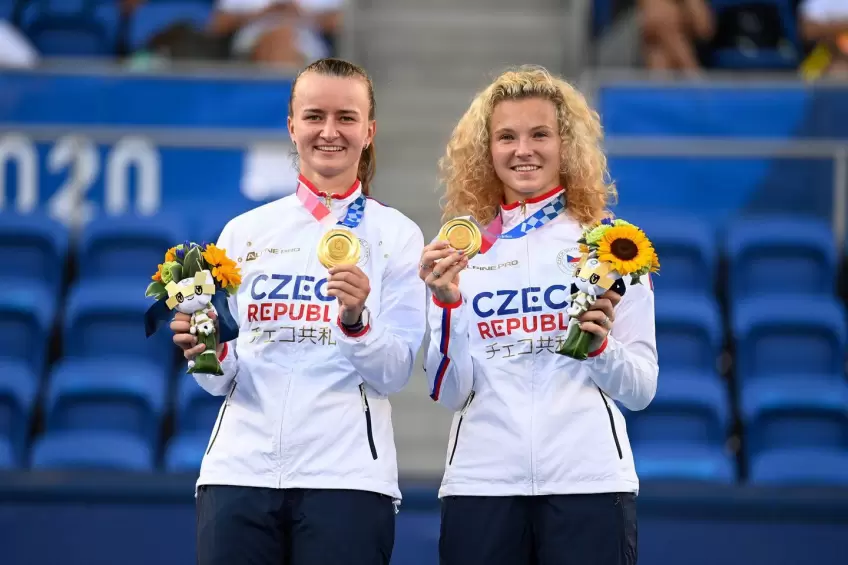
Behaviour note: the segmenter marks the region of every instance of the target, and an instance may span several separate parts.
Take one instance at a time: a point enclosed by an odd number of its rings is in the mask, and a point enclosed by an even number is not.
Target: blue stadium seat
[[[154,449],[150,443],[131,434],[103,431],[65,431],[45,433],[34,442],[31,454],[31,467],[35,469],[68,470],[100,470],[148,472],[154,470]]]
[[[128,216],[102,217],[90,223],[83,232],[79,247],[79,280],[102,280],[106,278],[125,277],[145,278],[149,283],[151,275],[155,273],[158,265],[163,262],[166,251],[170,248],[185,241],[188,234],[184,227],[185,220],[174,214],[161,213],[151,217]]]
[[[153,445],[157,441],[165,408],[167,385],[167,375],[161,368],[133,359],[128,360],[103,358],[87,360],[64,360],[57,365],[51,376],[45,399],[45,426],[48,431],[63,431],[96,430],[121,432],[143,438]]]
[[[823,487],[848,486],[848,449],[844,450],[812,448],[779,449],[760,454],[754,458],[750,465],[749,480],[752,484],[787,486],[818,486]]]
[[[793,294],[830,295],[834,293],[838,262],[833,233],[827,224],[819,220],[799,218],[760,217],[737,220],[728,227],[725,242],[729,265],[729,295],[732,300],[769,294]]]
[[[594,0],[592,3],[592,29],[593,37],[599,37],[613,24],[615,8],[615,0]]]
[[[656,396],[650,405],[642,411],[623,410],[627,421],[627,432],[630,439],[639,476],[648,480],[704,481],[729,484],[737,481],[737,471],[734,459],[724,451],[731,418],[728,392],[724,383],[714,372],[682,371],[667,371],[662,368]]]
[[[650,444],[672,444],[684,446],[704,446],[721,447],[726,443],[730,422],[730,406],[727,388],[722,380],[713,373],[668,372],[661,368],[656,396],[646,409],[639,411],[626,411],[628,437],[633,445]]]
[[[199,28],[205,28],[212,13],[212,7],[210,3],[198,0],[170,0],[166,2],[148,2],[140,6],[135,12],[132,17],[129,42],[132,49],[143,49],[149,40],[157,33],[178,22],[189,22]]]
[[[773,49],[744,44],[739,37],[730,37],[733,47],[723,47],[713,48],[711,55],[711,66],[722,69],[763,71],[772,70],[796,70],[803,53],[801,42],[797,27],[796,8],[798,3],[791,0],[710,0],[710,6],[716,15],[718,29],[717,34],[723,33],[721,27],[729,15],[731,25],[738,28],[751,29],[750,20],[759,20],[758,26],[762,28],[768,25],[763,20],[771,20],[770,14],[777,21],[769,22],[774,28],[770,32],[778,35],[780,39],[779,45]],[[752,11],[759,8],[760,12],[750,13],[729,13],[730,10]],[[764,9],[772,14],[764,13]]]
[[[21,15],[21,29],[31,40],[43,56],[108,56],[116,53],[116,30],[114,24],[117,18],[117,2],[89,2],[82,0],[35,0],[26,4]],[[112,25],[100,18],[96,6],[101,14],[108,10],[112,15]]]
[[[744,440],[746,453],[752,456],[774,449],[815,447],[848,450],[848,383],[843,379],[830,378],[813,375],[798,374],[794,376],[781,378],[762,378],[742,385],[740,407],[745,433]]]
[[[658,353],[663,369],[715,370],[723,339],[722,323],[718,307],[713,299],[703,294],[668,293],[657,298],[655,305],[656,336]]]
[[[633,447],[635,467],[640,479],[645,480],[708,482],[723,484],[734,484],[737,480],[737,469],[733,458],[724,452],[721,447],[669,444],[645,444]]]
[[[35,41],[45,55],[66,56],[115,56],[118,44],[120,20],[119,2],[114,0],[37,0],[28,4],[23,13],[22,26],[28,34],[35,37]]]
[[[680,212],[665,214],[659,214],[639,208],[625,207],[616,207],[614,211],[617,216],[636,225],[642,229],[654,245],[661,263],[661,270],[659,274],[652,277],[656,292],[661,293],[682,291],[712,295],[715,289],[718,248],[715,229],[702,219]]]
[[[17,0],[0,0],[0,19],[11,21],[12,19],[15,3],[16,5]]]
[[[179,435],[173,436],[167,447],[165,454],[164,463],[165,470],[169,472],[198,472],[210,438],[209,434],[195,433]]]
[[[40,375],[44,368],[48,352],[49,338],[56,316],[56,298],[38,285],[31,286],[8,286],[0,295],[0,358],[24,362],[35,375]]]
[[[223,405],[224,397],[220,396],[213,396],[201,388],[190,374],[185,373],[180,376],[178,387],[174,428],[176,434],[199,434],[208,437],[214,426]]]
[[[4,466],[2,460],[8,457],[10,466],[24,465],[28,434],[38,387],[38,379],[26,365],[0,358],[0,467]],[[3,452],[8,449],[8,453]]]
[[[764,375],[770,377],[795,374],[844,375],[844,355],[848,341],[844,308],[836,299],[823,296],[810,296],[789,295],[758,298],[743,301],[733,306],[732,323],[734,337],[737,383]]]
[[[44,286],[49,291],[58,296],[65,275],[69,246],[68,230],[56,221],[38,214],[22,215],[6,212],[0,214],[0,253],[6,265],[15,265],[13,270],[6,269],[0,276],[0,284],[5,288],[22,283],[30,286],[36,283]]]
[[[15,469],[21,466],[17,461],[14,453],[14,449],[11,444],[6,438],[0,437],[0,470],[10,470]]]
[[[63,352],[66,357],[85,357],[95,359],[102,357],[107,351],[110,357],[117,357],[123,360],[116,369],[130,366],[137,360],[152,362],[161,367],[172,366],[175,350],[167,324],[151,337],[146,339],[142,322],[144,314],[154,300],[144,297],[144,290],[148,281],[131,279],[127,281],[118,280],[114,281],[105,280],[79,284],[71,290],[66,305],[63,332]]]

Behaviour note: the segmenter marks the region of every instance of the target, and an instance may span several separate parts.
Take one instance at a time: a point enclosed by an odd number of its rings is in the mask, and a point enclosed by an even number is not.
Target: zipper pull
[[[360,384],[359,387],[363,412],[368,412],[368,408],[363,384]]]
[[[461,416],[464,416],[468,410],[471,403],[475,395],[475,391],[472,390],[469,395],[460,413]]]
[[[526,201],[521,201],[520,204],[520,210],[523,216],[524,215],[526,218]]]
[[[325,195],[325,204],[328,209],[331,209],[332,197],[330,194],[326,194],[328,195]]]

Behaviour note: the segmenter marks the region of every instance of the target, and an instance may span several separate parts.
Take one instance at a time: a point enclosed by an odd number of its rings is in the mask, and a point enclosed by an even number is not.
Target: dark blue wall
[[[7,565],[54,565],[58,563],[93,565],[182,565],[194,563],[194,522],[193,476],[76,476],[64,473],[0,474],[0,563]],[[846,561],[843,547],[848,538],[848,489],[776,489],[690,485],[644,484],[639,499],[640,565],[843,565]],[[393,565],[436,565],[439,517],[434,485],[404,485],[405,500],[398,518]]]

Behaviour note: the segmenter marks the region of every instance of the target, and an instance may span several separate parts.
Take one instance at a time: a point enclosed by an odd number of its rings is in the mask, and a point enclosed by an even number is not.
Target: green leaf
[[[224,290],[231,296],[236,294],[238,290],[239,286],[235,285],[227,286]]]
[[[177,282],[181,281],[184,277],[183,276],[184,270],[183,266],[176,262],[168,263],[170,275],[172,281]]]
[[[640,275],[636,274],[632,274],[634,275],[631,275],[631,285],[640,284],[641,284],[641,282]]]
[[[186,252],[183,264],[183,278],[193,278],[196,273],[203,270],[205,261],[203,260],[202,253],[199,247],[194,247]]]
[[[557,350],[558,354],[573,358],[579,360],[583,360],[588,359],[589,347],[594,337],[591,333],[581,329],[575,323],[569,330],[565,341],[561,347]]]
[[[168,295],[163,284],[157,281],[152,281],[148,286],[146,290],[145,297],[152,297],[158,300]]]

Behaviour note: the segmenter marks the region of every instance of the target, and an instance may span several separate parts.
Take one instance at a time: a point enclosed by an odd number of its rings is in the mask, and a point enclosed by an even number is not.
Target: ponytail
[[[376,171],[376,153],[373,141],[366,147],[362,151],[357,172],[357,177],[362,185],[362,193],[369,197],[370,193],[370,187]]]

